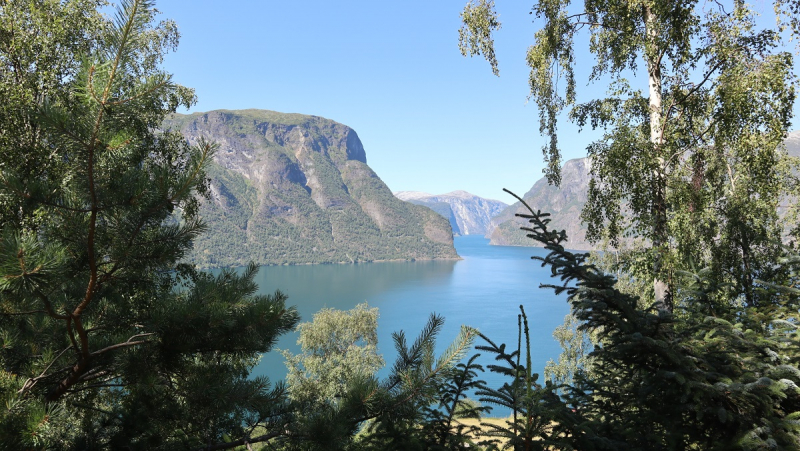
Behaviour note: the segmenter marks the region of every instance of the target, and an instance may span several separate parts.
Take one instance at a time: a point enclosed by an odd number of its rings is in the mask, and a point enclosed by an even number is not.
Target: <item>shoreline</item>
[[[302,266],[325,265],[354,265],[372,263],[412,262],[445,261],[460,261],[465,259],[459,255],[455,257],[414,258],[398,259],[366,260],[331,262],[314,262],[292,263],[262,263],[256,262],[258,266]],[[246,265],[228,266],[217,266],[195,265],[197,269],[204,270],[225,269],[238,268]]]

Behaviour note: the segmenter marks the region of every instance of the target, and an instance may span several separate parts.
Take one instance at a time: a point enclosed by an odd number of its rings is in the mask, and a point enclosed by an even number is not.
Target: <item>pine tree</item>
[[[497,345],[488,337],[481,334],[481,338],[488,344],[476,346],[476,349],[492,353],[498,363],[487,367],[490,371],[503,375],[509,380],[498,388],[483,386],[476,392],[481,402],[503,407],[511,411],[511,419],[507,420],[505,425],[482,423],[487,436],[491,438],[480,443],[493,449],[502,444],[502,448],[527,451],[548,449],[563,445],[566,441],[568,430],[564,428],[559,420],[566,411],[566,405],[561,401],[556,393],[558,387],[549,381],[543,385],[538,382],[539,375],[532,372],[531,348],[528,319],[521,305],[518,320],[519,335],[516,349],[509,354],[506,350],[506,344]],[[525,360],[521,361],[523,349],[525,353]]]
[[[434,313],[415,341],[409,347],[403,331],[393,333],[394,343],[398,356],[385,379],[378,379],[371,364],[362,366],[357,361],[365,354],[370,361],[374,356],[368,346],[360,350],[336,348],[345,344],[351,348],[354,336],[364,333],[368,343],[373,332],[369,317],[377,313],[361,308],[348,312],[324,312],[311,323],[302,325],[304,336],[301,340],[314,348],[304,348],[305,355],[291,356],[291,370],[298,372],[303,366],[306,371],[289,377],[293,401],[289,407],[293,414],[280,439],[268,445],[274,449],[296,450],[383,449],[440,449],[441,442],[459,449],[465,431],[452,423],[457,414],[473,414],[480,409],[470,408],[464,401],[464,391],[473,384],[474,363],[458,364],[469,349],[476,335],[476,330],[462,326],[461,332],[444,352],[437,357],[434,352],[437,337],[445,320]],[[319,352],[329,352],[332,360],[351,359],[349,369],[361,368],[348,374],[338,373],[334,378],[321,377],[320,371],[332,370],[314,356]],[[351,321],[362,322],[357,333],[345,329]],[[440,413],[440,408],[448,412],[447,419]],[[324,334],[331,339],[321,339]]]
[[[264,440],[281,429],[285,397],[281,385],[273,387],[266,379],[248,377],[260,354],[269,350],[279,335],[291,329],[299,319],[294,309],[285,307],[285,295],[257,296],[253,279],[257,269],[251,266],[240,275],[227,270],[214,277],[180,263],[203,226],[197,215],[199,197],[206,193],[205,169],[214,152],[211,143],[190,148],[179,134],[158,131],[166,115],[193,102],[193,92],[172,82],[170,76],[158,68],[166,49],[177,44],[177,30],[171,21],[152,26],[155,11],[148,0],[123,1],[112,22],[64,34],[55,10],[71,11],[70,20],[100,20],[92,2],[5,2],[1,14],[6,45],[20,29],[69,43],[62,69],[48,58],[26,68],[26,84],[48,88],[37,92],[9,85],[15,81],[5,76],[0,84],[5,93],[19,88],[14,109],[4,109],[0,163],[0,195],[2,211],[0,254],[0,397],[5,407],[0,413],[0,434],[5,448],[123,449],[228,448],[239,442]],[[35,58],[26,46],[4,45],[0,50],[0,61],[12,66],[23,57]],[[268,430],[261,438],[250,436],[257,424]],[[11,136],[28,127],[24,143]]]

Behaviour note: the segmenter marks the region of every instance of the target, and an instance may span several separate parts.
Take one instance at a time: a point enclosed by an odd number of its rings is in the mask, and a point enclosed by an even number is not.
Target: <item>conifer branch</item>
[[[68,319],[70,317],[67,315],[57,314],[54,310],[47,296],[40,290],[36,288],[35,294],[41,299],[45,306],[46,311],[49,316],[55,319],[59,319],[64,320]]]
[[[45,377],[45,375],[56,361],[68,350],[73,347],[69,346],[61,351],[47,366],[37,377],[27,379],[21,388],[16,393],[21,394],[33,388],[39,380]]]
[[[113,380],[115,376],[114,376],[110,370],[100,370],[95,368],[85,373],[79,380],[79,382],[85,382],[109,376],[111,377],[108,380]]]
[[[241,446],[246,446],[249,444],[259,443],[268,441],[278,437],[287,435],[285,431],[279,428],[274,431],[257,437],[249,438],[244,438],[237,440],[223,443],[213,444],[202,447],[194,448],[194,451],[213,451],[229,449]],[[288,425],[288,424],[283,427],[284,430]]]
[[[158,83],[154,86],[142,92],[130,97],[111,102],[107,102],[106,105],[116,106],[124,104],[153,93],[162,88],[170,85],[169,81],[164,81]]]
[[[156,333],[141,333],[143,334],[138,334],[131,337],[125,342],[109,346],[93,352],[90,355],[93,357],[104,353],[110,351],[121,348],[133,346],[149,342],[149,340],[142,340],[132,341],[133,339],[143,337],[152,336]]]
[[[86,390],[90,390],[100,388],[117,388],[126,387],[130,384],[118,383],[99,383],[97,384],[91,384],[75,388],[70,389],[67,393],[75,393]]]

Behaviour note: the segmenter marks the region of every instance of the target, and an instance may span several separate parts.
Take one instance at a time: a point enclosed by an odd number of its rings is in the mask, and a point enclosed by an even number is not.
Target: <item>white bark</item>
[[[644,14],[646,31],[648,40],[644,54],[647,63],[648,73],[650,120],[650,140],[653,146],[654,156],[657,162],[657,168],[654,175],[653,192],[653,245],[656,252],[654,267],[655,276],[654,281],[655,300],[658,310],[672,311],[670,288],[660,273],[663,265],[663,258],[660,254],[666,241],[666,206],[665,201],[666,179],[666,160],[660,155],[664,139],[663,129],[661,55],[658,45],[658,32],[656,28],[656,18],[649,6],[644,6]]]

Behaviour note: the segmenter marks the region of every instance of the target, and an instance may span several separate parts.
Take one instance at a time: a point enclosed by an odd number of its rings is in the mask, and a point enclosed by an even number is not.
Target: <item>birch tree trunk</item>
[[[658,32],[655,28],[656,18],[649,6],[644,6],[644,14],[647,39],[644,55],[647,63],[648,73],[650,121],[650,141],[652,145],[656,167],[653,177],[653,199],[652,208],[654,261],[653,265],[654,275],[654,287],[656,307],[661,311],[672,312],[672,303],[670,287],[664,279],[663,270],[663,261],[667,246],[666,213],[666,162],[662,155],[664,136],[662,108],[662,87],[661,58],[663,54],[657,43]]]

